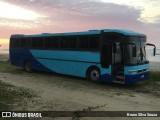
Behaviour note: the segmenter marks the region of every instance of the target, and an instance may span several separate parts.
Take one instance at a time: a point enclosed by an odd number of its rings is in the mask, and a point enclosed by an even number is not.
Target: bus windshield
[[[132,37],[130,37],[130,42],[133,44],[127,44],[126,49],[127,52],[126,57],[126,64],[133,65],[144,64],[149,62],[148,57],[146,53],[146,47],[145,43],[146,45],[145,39],[147,38]],[[133,53],[134,51],[132,50],[136,50],[136,56],[133,55]],[[136,49],[133,48],[136,47]]]

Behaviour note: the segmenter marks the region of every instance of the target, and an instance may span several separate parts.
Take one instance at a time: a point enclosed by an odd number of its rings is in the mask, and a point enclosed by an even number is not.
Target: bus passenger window
[[[56,37],[52,39],[52,45],[51,43],[52,47],[53,48],[58,48],[59,46],[59,38]]]
[[[68,38],[66,37],[62,37],[61,40],[61,48],[63,49],[64,48],[68,48]]]
[[[32,41],[32,47],[35,48],[39,48],[39,49],[43,48],[44,44],[43,42],[43,38],[33,38]]]
[[[79,37],[79,48],[82,49],[88,49],[89,44],[88,41],[88,36],[83,36]]]
[[[21,46],[21,39],[14,39],[13,42],[13,47],[16,48],[20,48]]]
[[[26,39],[24,38],[22,39],[21,40],[21,48],[27,48],[27,37]]]
[[[60,47],[59,46],[59,38],[55,37],[49,37],[45,39],[45,48],[48,49],[52,49]]]
[[[98,50],[99,46],[99,37],[97,36],[90,36],[89,39],[89,49],[94,50]]]
[[[52,48],[52,44],[53,40],[50,38],[46,38],[45,41],[45,49],[51,49]]]
[[[68,48],[73,49],[71,48],[76,48],[77,38],[78,37],[69,37],[68,40],[67,44],[68,42]]]

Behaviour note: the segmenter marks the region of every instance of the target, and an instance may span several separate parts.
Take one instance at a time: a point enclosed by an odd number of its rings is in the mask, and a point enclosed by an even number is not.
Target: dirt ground
[[[35,98],[31,101],[27,100],[23,103],[15,105],[15,110],[26,110],[35,111],[39,110],[46,111],[76,111],[86,109],[84,110],[90,109],[94,111],[160,111],[160,97],[152,94],[149,92],[146,93],[137,91],[136,89],[140,89],[141,85],[127,86],[116,84],[96,84],[85,80],[85,79],[74,77],[40,72],[30,73],[23,72],[21,73],[4,73],[0,72],[0,80],[6,83],[9,83],[15,86],[22,87],[33,90],[39,97]],[[159,120],[160,118],[148,118],[144,117],[136,118],[115,118],[117,117],[112,118],[106,117],[108,118],[79,118],[76,120],[86,120],[101,119],[108,120],[106,119],[117,120],[132,120],[136,119],[141,120]],[[50,119],[74,119],[72,118],[47,118]]]

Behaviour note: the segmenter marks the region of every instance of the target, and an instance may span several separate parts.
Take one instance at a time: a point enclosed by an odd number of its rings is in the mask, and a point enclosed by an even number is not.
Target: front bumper
[[[149,79],[149,71],[146,72],[132,75],[125,75],[125,84],[135,84],[135,83]]]

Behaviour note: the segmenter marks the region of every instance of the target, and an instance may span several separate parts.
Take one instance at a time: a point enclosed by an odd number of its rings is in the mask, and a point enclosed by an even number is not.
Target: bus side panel
[[[92,66],[96,66],[100,69],[101,73],[101,75],[102,81],[107,82],[112,82],[111,75],[111,66],[108,67],[110,68],[101,68],[101,64],[99,63],[100,59],[99,54],[98,52],[84,52],[74,51],[50,51],[48,50],[42,51],[33,50],[31,51],[33,55],[37,60],[38,61],[52,71],[56,72],[57,73],[76,76],[82,77],[86,77],[86,72],[88,68]]]
[[[98,66],[98,64],[94,64],[82,62],[77,62],[65,61],[55,60],[41,59],[37,59],[40,63],[44,65],[49,69],[52,71],[57,72],[55,73],[70,75],[82,77],[86,77],[86,72],[87,68],[90,68],[88,67],[95,65],[93,66]]]
[[[73,51],[57,50],[30,50],[30,51],[33,56],[33,57],[37,58],[46,59],[58,60],[73,61],[83,62],[92,63],[100,63],[100,54],[99,52],[95,52],[79,51]]]
[[[74,51],[67,51],[49,50],[31,50],[32,55],[43,65],[47,67],[49,69],[57,73],[71,75],[82,77],[86,77],[86,72],[89,67],[94,65],[96,66],[100,66],[99,60],[100,62],[100,56],[98,52],[94,52]]]
[[[111,71],[110,67],[107,69],[101,68],[101,65],[99,64],[87,63],[83,62],[79,62],[65,61],[54,60],[42,59],[37,59],[40,63],[44,65],[49,69],[52,71],[53,71],[57,73],[76,76],[82,77],[86,77],[86,70],[91,66],[98,66],[96,67],[100,68],[102,81],[105,82],[112,82],[111,75]]]
[[[86,77],[86,73],[87,69],[91,66],[98,66],[96,67],[100,68],[102,81],[107,82],[111,82],[111,66],[108,68],[101,68],[101,66],[99,62],[99,53],[91,52],[78,52],[80,53],[75,52],[71,52],[71,54],[67,52],[67,55],[65,51],[61,52],[44,50],[30,50],[30,51],[26,49],[10,49],[10,60],[11,64],[16,66],[23,67],[26,60],[30,61],[32,64],[32,69],[37,70],[45,71],[49,72],[53,72],[63,74],[77,76],[82,77]],[[66,60],[62,60],[60,59],[65,59],[63,58],[67,58]],[[56,59],[53,58],[56,57]],[[87,62],[82,62],[85,61]]]

